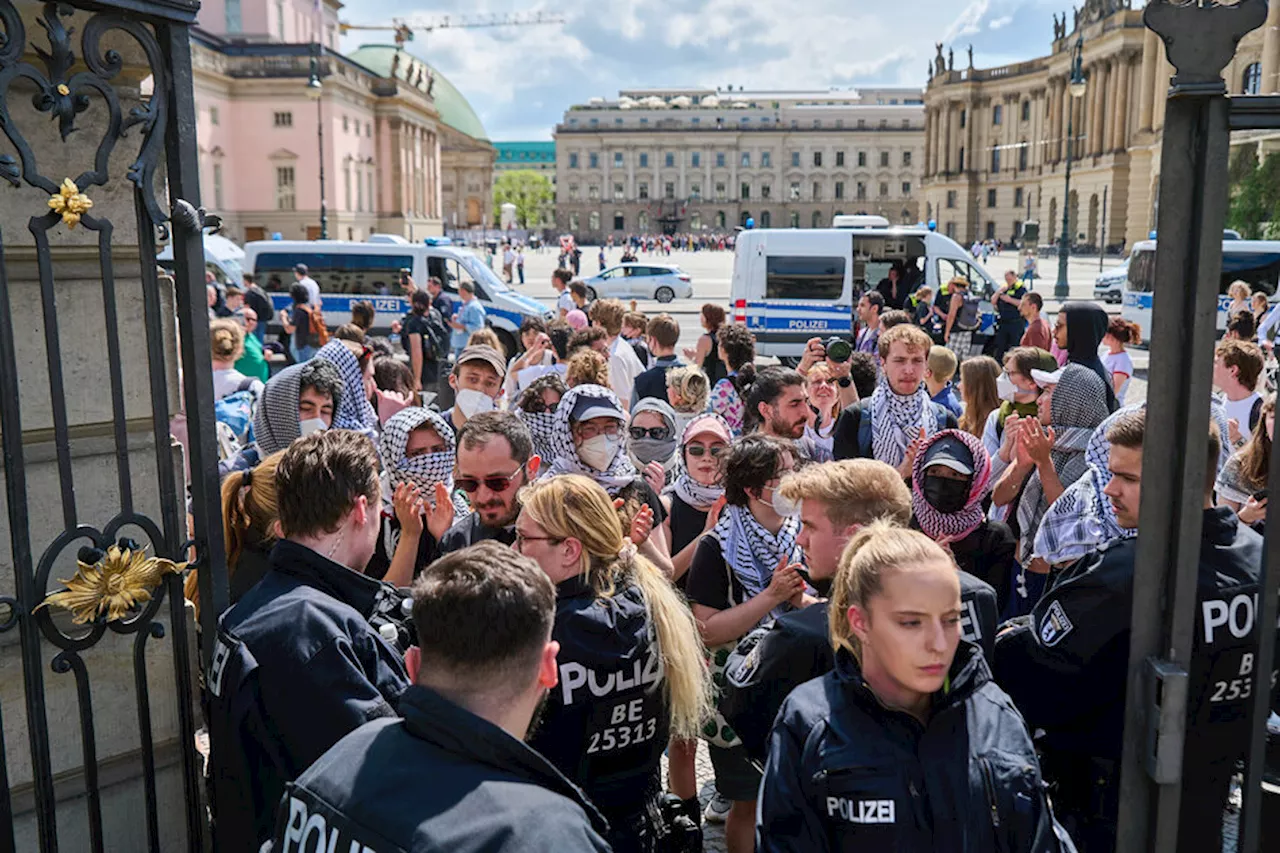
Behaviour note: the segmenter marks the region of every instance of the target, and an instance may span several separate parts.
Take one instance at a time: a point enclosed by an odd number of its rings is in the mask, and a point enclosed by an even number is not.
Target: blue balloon
[[[746,221],[745,227],[748,229],[754,228],[755,220],[749,217]]]

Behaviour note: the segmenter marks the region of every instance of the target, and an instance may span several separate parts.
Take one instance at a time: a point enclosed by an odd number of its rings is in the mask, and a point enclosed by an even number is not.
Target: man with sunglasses
[[[472,417],[463,424],[457,435],[457,458],[454,485],[467,494],[473,510],[471,514],[453,525],[439,541],[437,551],[441,556],[485,540],[495,540],[506,545],[514,544],[515,537],[514,524],[521,510],[517,495],[520,489],[537,476],[541,461],[534,453],[531,433],[518,416],[504,412],[486,412]]]

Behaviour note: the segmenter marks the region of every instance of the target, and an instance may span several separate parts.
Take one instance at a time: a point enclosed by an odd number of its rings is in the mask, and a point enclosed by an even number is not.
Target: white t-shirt
[[[619,335],[615,338],[610,346],[609,368],[611,385],[622,404],[624,410],[629,410],[630,400],[636,378],[644,369],[630,344]]]
[[[1102,356],[1102,362],[1109,374],[1113,376],[1113,388],[1114,386],[1114,374],[1120,373],[1125,376],[1124,382],[1116,393],[1118,404],[1124,406],[1127,389],[1131,381],[1134,369],[1131,357],[1125,350],[1117,353],[1108,352]]]
[[[229,395],[237,392],[248,377],[234,368],[213,371],[213,384],[215,395],[215,399],[220,400]],[[254,379],[246,389],[252,391],[256,397],[260,397],[264,386],[260,380]]]
[[[567,288],[557,296],[556,304],[557,309],[567,312],[574,310],[576,306]]]
[[[314,307],[322,307],[321,298],[321,291],[316,281],[307,275],[302,278],[298,281],[306,288],[309,295],[308,304]]]
[[[1250,434],[1250,417],[1253,407],[1257,401],[1261,399],[1261,395],[1255,392],[1237,401],[1223,400],[1223,406],[1227,420],[1234,419],[1238,422],[1239,431],[1242,437],[1247,438]]]

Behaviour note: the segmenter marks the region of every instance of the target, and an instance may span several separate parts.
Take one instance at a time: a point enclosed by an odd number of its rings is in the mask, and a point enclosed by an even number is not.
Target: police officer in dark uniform
[[[553,638],[559,645],[559,682],[548,700],[545,716],[528,742],[585,790],[613,827],[608,839],[615,852],[650,853],[668,828],[661,815],[660,761],[673,729],[679,737],[693,737],[707,710],[707,674],[697,630],[689,610],[665,576],[635,549],[634,540],[647,538],[646,530],[635,530],[628,540],[612,500],[602,486],[581,475],[559,475],[536,483],[522,496],[523,508],[517,523],[517,550],[535,560],[556,585],[556,614]],[[691,820],[681,826],[696,835]]]
[[[1122,754],[1136,539],[1115,541],[1066,568],[1034,609],[1029,622],[1001,635],[997,643],[995,672],[1032,727],[1045,730],[1041,745],[1046,775],[1056,784],[1054,799],[1058,812],[1082,851],[1113,851],[1118,811],[1119,761]],[[1222,815],[1234,766],[1247,749],[1249,697],[1271,683],[1253,670],[1258,637],[1255,615],[1262,558],[1262,539],[1227,509],[1211,505],[1220,438],[1213,424],[1207,443],[1208,469],[1197,597],[1195,641],[1188,693],[1188,737],[1184,753],[1179,848],[1185,850],[1222,850]],[[1105,489],[1122,527],[1138,528],[1145,410],[1123,415],[1109,428],[1111,482]]]
[[[391,717],[408,682],[401,656],[371,623],[385,600],[386,586],[360,573],[373,553],[380,524],[380,495],[377,454],[369,438],[351,431],[331,429],[295,441],[278,464],[276,482],[282,539],[274,546],[266,576],[220,618],[213,659],[207,679],[211,741],[210,772],[214,793],[214,847],[219,850],[256,850],[270,835],[275,809],[286,784],[346,734],[374,718]]]
[[[523,740],[539,707],[556,683],[556,645],[550,638],[556,592],[539,566],[490,541],[446,556],[425,569],[414,586],[414,618],[420,639],[420,664],[399,705],[403,719],[375,720],[344,737],[292,784],[281,801],[275,831],[276,853],[319,850],[377,853],[441,851],[452,853],[595,853],[608,850],[606,822],[584,794]]]
[[[836,663],[829,631],[828,603],[824,600],[798,611],[785,614],[770,626],[746,635],[731,655],[725,672],[727,683],[720,694],[719,709],[741,739],[750,758],[762,762],[767,751],[769,731],[785,698],[796,686],[830,672]],[[906,527],[912,512],[912,495],[895,469],[880,461],[857,459],[807,467],[785,478],[778,490],[788,500],[800,504],[802,529],[797,541],[805,554],[810,581],[821,594],[827,594],[847,543],[860,528],[881,518]],[[990,655],[996,623],[996,597],[993,587],[961,570],[962,638],[978,644]]]
[[[1004,355],[1011,349],[1019,345],[1022,337],[1026,330],[1026,321],[1020,313],[1021,298],[1028,292],[1028,287],[1017,275],[1014,271],[1006,271],[1003,284],[992,297],[992,304],[997,313],[997,322],[992,356],[999,362],[1003,363]]]
[[[771,732],[757,818],[757,850],[761,853],[853,853],[862,851],[1004,853],[1075,851],[1053,819],[1028,730],[1007,695],[995,685],[979,647],[960,639],[960,586],[949,554],[923,534],[877,521],[853,537],[835,582],[830,608],[832,641],[837,648],[835,670],[796,688],[784,702]]]

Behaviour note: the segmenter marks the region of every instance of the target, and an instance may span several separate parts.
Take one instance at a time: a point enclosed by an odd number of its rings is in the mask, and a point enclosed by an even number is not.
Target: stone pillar
[[[679,151],[680,157],[678,179],[678,188],[677,197],[680,199],[687,199],[686,168],[688,156],[688,149]]]
[[[1062,118],[1062,102],[1060,81],[1056,78],[1050,80],[1047,91],[1050,107],[1049,125],[1043,162],[1057,162],[1060,157],[1060,150]]]
[[[976,98],[969,102],[966,126],[965,142],[966,150],[966,169],[971,172],[976,171],[978,165],[975,159],[978,135],[977,130],[978,117],[980,112],[979,103]]]
[[[633,147],[629,147],[625,155],[626,159],[627,178],[626,193],[626,197],[628,201],[636,199],[635,176],[635,160],[638,155]]]
[[[1122,151],[1128,149],[1128,129],[1129,109],[1133,64],[1131,56],[1126,56],[1121,59],[1119,69],[1119,83],[1117,89],[1117,98],[1115,110],[1115,123],[1111,146],[1113,150]]]
[[[952,150],[953,146],[952,127],[952,121],[953,105],[949,101],[944,104],[943,108],[945,112],[944,121],[944,138],[942,164],[942,170],[944,174],[949,174],[952,170]]]
[[[1273,0],[1269,3],[1267,20],[1264,26],[1264,34],[1261,73],[1261,94],[1272,94],[1280,92],[1280,2]]]
[[[931,165],[932,141],[935,125],[933,118],[933,109],[926,107],[925,114],[925,138],[923,174],[926,179],[932,174]]]
[[[1152,129],[1155,81],[1160,46],[1158,37],[1152,30],[1146,30],[1143,43],[1139,89],[1139,107],[1137,131],[1148,131]]]

